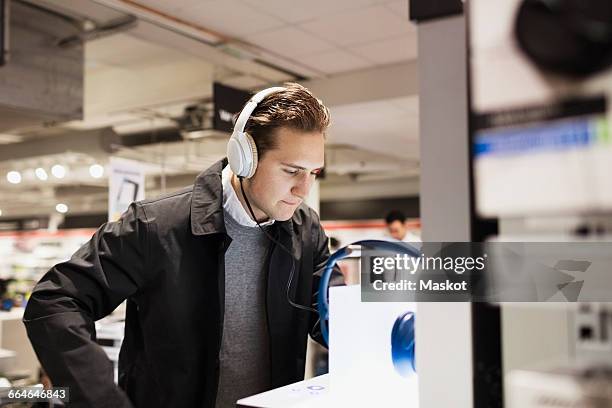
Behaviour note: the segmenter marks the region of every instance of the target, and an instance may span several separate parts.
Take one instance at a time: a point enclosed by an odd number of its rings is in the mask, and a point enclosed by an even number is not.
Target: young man
[[[298,84],[289,84],[267,93],[244,123],[244,131],[255,145],[254,176],[238,178],[223,159],[199,175],[192,187],[161,198],[134,203],[118,222],[105,223],[69,261],[56,265],[37,284],[28,303],[24,319],[32,345],[55,386],[70,386],[71,407],[233,407],[237,399],[303,379],[308,332],[317,339],[317,314],[312,312],[320,274],[329,256],[328,240],[321,228],[317,214],[303,203],[324,163],[324,139],[329,120],[329,110],[307,90]],[[94,322],[111,312],[127,298],[126,328],[119,361],[119,387],[114,385],[112,365],[95,341]]]

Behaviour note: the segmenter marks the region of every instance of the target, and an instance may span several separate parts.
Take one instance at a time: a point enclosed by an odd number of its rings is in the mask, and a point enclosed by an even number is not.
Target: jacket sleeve
[[[314,269],[312,295],[312,305],[317,310],[317,299],[320,280],[324,271],[328,260],[330,256],[329,240],[320,224],[318,215],[312,210],[310,210],[313,221],[312,227],[313,231],[314,249]],[[327,348],[322,336],[318,314],[312,313],[309,332],[312,339]],[[330,282],[330,286],[339,286],[344,284],[344,278],[337,264],[334,268]]]
[[[44,275],[35,287],[27,304],[23,320],[31,343],[41,363],[54,385],[60,387],[69,387],[70,407],[131,407],[128,397],[114,384],[113,367],[102,348],[97,344],[94,322],[112,312],[121,302],[144,286],[146,269],[145,261],[149,259],[148,225],[141,204],[132,204],[117,222],[106,223],[67,261],[56,265]]]

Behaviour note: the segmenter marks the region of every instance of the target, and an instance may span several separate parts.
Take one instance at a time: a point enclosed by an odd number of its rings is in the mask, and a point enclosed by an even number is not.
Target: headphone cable
[[[299,304],[291,300],[290,295],[290,290],[295,271],[295,265],[297,260],[293,254],[281,243],[270,235],[259,223],[256,218],[246,194],[244,189],[243,182],[243,177],[237,176],[239,180],[240,184],[241,191],[244,199],[246,203],[251,216],[255,222],[262,232],[266,235],[269,240],[277,245],[291,257],[292,264],[289,278],[286,289],[286,298],[290,305],[298,309],[308,311],[315,313],[319,312],[314,308]]]

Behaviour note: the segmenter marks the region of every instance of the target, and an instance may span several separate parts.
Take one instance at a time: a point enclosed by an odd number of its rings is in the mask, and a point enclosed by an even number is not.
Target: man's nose
[[[291,191],[293,195],[303,199],[307,196],[311,188],[314,181],[314,177],[312,177],[307,173],[300,176],[297,182],[293,187]]]

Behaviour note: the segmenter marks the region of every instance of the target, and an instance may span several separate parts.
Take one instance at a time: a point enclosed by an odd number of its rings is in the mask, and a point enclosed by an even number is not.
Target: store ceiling
[[[248,90],[288,80],[297,80],[308,85],[312,79],[324,84],[323,90],[331,95],[332,126],[328,133],[328,169],[339,176],[350,174],[373,174],[395,180],[386,195],[409,195],[418,193],[418,136],[418,97],[415,89],[393,95],[375,91],[353,98],[336,98],[339,93],[354,95],[358,81],[349,81],[353,72],[375,73],[390,66],[413,67],[416,56],[416,31],[407,18],[407,1],[356,0],[293,2],[278,0],[209,1],[113,0],[78,1],[42,0],[38,2],[86,19],[108,20],[126,13],[136,14],[140,20],[137,28],[86,43],[84,120],[15,130],[0,136],[4,150],[16,142],[49,137],[58,137],[65,133],[111,127],[118,131],[154,129],[174,124],[170,118],[178,115],[187,104],[211,97],[213,80]],[[165,146],[153,145],[119,151],[119,155],[146,161],[152,164],[151,174],[161,174],[161,162],[165,163],[164,174],[182,184],[200,163],[201,168],[223,156],[225,144],[223,140],[201,140],[184,145],[180,143]],[[40,212],[61,198],[59,189],[53,190],[53,183],[29,177],[29,183],[10,185],[3,176],[0,180],[0,208],[5,216]],[[90,177],[86,169],[93,162],[105,163],[106,157],[92,154],[88,160],[80,152],[76,156],[64,155],[64,161],[76,170],[69,181],[75,185],[86,185],[100,189],[97,199],[90,194],[86,204],[80,207],[75,197],[73,208],[94,212],[103,205],[104,185]],[[38,163],[51,163],[46,153],[33,151],[30,169],[25,161],[0,163],[0,172],[19,165],[26,173]],[[161,187],[152,181],[148,191],[156,192]],[[67,180],[56,181],[57,185],[66,185]],[[174,187],[171,180],[165,186]],[[391,84],[395,78],[386,78]]]
[[[309,73],[308,77],[333,74],[414,59],[417,55],[416,30],[408,18],[408,2],[404,0],[320,0],[299,2],[280,0],[241,0],[219,1],[186,0],[176,1],[151,0],[96,0],[102,4],[106,4],[120,9],[133,11],[138,10],[170,16],[176,20],[202,28],[218,35],[207,38],[210,42],[229,43],[236,48],[262,55],[278,62],[285,58],[289,71],[293,65],[298,73]]]

